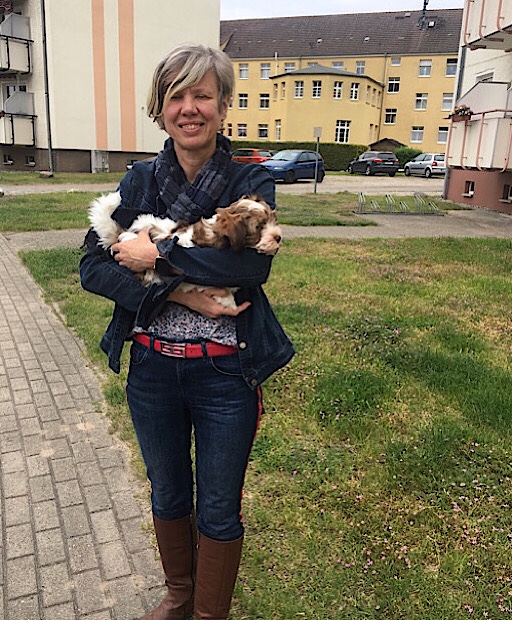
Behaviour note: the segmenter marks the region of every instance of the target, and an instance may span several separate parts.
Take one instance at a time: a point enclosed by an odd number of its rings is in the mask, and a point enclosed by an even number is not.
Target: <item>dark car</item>
[[[292,149],[279,151],[268,160],[262,162],[262,166],[267,167],[276,180],[282,180],[286,183],[292,183],[298,180],[307,179],[314,179],[316,170],[316,181],[320,183],[324,180],[325,172],[322,156],[318,155],[318,161],[316,152],[308,150],[298,150]]]
[[[387,174],[394,177],[399,168],[399,162],[393,152],[385,152],[367,151],[360,155],[357,159],[352,161],[348,166],[348,171],[352,174],[357,173],[364,174],[368,176],[372,176],[376,174]]]
[[[254,148],[243,148],[235,150],[232,154],[232,160],[243,163],[260,163],[268,159],[272,156],[272,153],[266,150],[262,150]]]
[[[404,174],[407,176],[414,174],[420,175],[429,178],[435,175],[442,176],[446,173],[445,158],[445,154],[431,153],[422,153],[404,165]]]

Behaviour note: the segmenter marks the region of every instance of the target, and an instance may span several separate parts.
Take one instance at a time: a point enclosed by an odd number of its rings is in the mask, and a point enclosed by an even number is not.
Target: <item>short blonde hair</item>
[[[147,110],[148,116],[156,121],[161,129],[164,129],[161,115],[164,107],[168,100],[178,92],[201,81],[209,71],[213,71],[217,79],[219,111],[222,111],[224,101],[231,99],[234,88],[234,73],[231,61],[224,52],[199,44],[183,44],[171,50],[160,62],[154,72],[147,103]]]

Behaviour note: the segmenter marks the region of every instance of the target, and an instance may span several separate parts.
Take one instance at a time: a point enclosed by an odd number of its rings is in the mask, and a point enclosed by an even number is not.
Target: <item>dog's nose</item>
[[[276,243],[280,243],[282,239],[282,237],[278,235],[274,237],[276,238],[275,239]]]

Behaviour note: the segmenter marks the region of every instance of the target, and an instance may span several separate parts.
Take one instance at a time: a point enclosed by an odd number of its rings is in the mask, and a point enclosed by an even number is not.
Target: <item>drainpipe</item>
[[[464,45],[460,49],[459,62],[456,91],[454,94],[454,104],[456,104],[458,100],[461,96],[462,86],[464,75],[465,64],[467,49]],[[444,180],[442,197],[446,200],[447,198],[449,183],[450,182],[451,170],[449,166],[447,166]],[[446,155],[448,155],[448,149],[447,147]],[[469,4],[467,9],[469,14]],[[446,165],[448,162],[446,159]],[[451,126],[450,131],[451,133]]]
[[[46,20],[45,0],[41,0],[42,39],[43,47],[43,59],[44,81],[45,97],[46,119],[48,150],[49,170],[52,175],[54,171],[53,160],[51,123],[50,116],[49,84],[48,86],[48,68],[47,45]]]

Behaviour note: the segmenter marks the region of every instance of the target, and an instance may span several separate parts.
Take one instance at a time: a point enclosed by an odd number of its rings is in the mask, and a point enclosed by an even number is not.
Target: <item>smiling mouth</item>
[[[186,130],[194,130],[199,128],[204,124],[200,123],[186,123],[178,125],[180,128]]]

